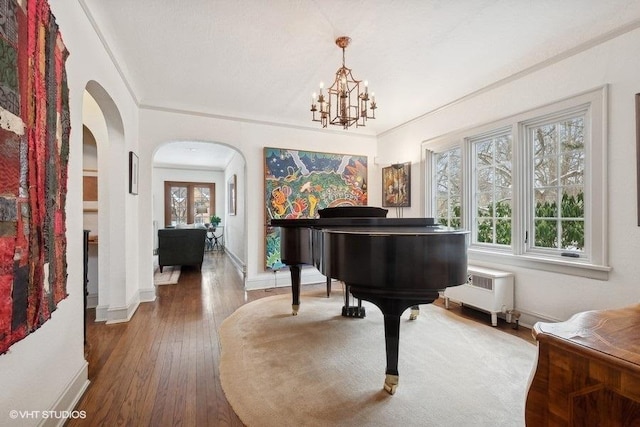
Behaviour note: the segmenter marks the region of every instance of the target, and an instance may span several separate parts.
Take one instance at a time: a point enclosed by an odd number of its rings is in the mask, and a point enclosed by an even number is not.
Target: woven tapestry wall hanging
[[[367,156],[325,153],[274,148],[264,148],[266,223],[271,219],[288,219],[315,218],[319,209],[329,207],[367,205]],[[284,267],[280,257],[280,238],[279,229],[266,226],[266,268],[271,269],[279,269]]]
[[[67,296],[66,287],[67,275],[65,213],[70,124],[68,92],[65,64],[68,53],[63,43],[58,27],[47,2],[43,0],[0,0],[0,354],[5,353],[11,345],[34,331],[50,318],[58,303]]]

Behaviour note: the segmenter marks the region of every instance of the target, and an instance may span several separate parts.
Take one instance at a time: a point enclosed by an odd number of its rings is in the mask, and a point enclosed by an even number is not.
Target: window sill
[[[609,266],[597,265],[578,260],[563,260],[555,258],[550,258],[537,255],[515,255],[507,253],[475,249],[471,248],[468,251],[469,261],[475,264],[484,262],[489,263],[493,266],[496,264],[509,265],[557,273],[583,277],[606,281],[609,279],[609,272],[613,269]]]

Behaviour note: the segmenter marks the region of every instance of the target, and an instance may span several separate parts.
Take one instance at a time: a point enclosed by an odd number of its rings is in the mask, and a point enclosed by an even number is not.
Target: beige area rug
[[[181,273],[181,266],[167,266],[163,268],[163,272],[160,271],[158,267],[154,273],[154,285],[164,285],[177,284]]]
[[[483,325],[459,317],[435,305],[421,305],[421,314],[416,321],[408,321],[408,310],[401,321],[398,389],[393,397],[383,390],[385,359],[383,316],[377,307],[365,302],[367,317],[363,319],[344,318],[339,315],[342,304],[342,294],[334,292],[329,300],[320,293],[302,296],[299,316],[291,316],[290,295],[271,296],[244,305],[223,322],[220,330],[222,350],[220,369],[222,387],[233,409],[247,426],[475,426],[523,426],[526,393],[537,350],[533,344]]]

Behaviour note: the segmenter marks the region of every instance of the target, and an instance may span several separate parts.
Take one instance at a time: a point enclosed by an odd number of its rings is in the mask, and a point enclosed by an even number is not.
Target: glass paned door
[[[210,211],[210,190],[209,186],[206,187],[196,186],[194,188],[194,211],[195,213],[194,220],[196,224],[203,224],[208,223],[210,218],[212,214]]]
[[[187,223],[188,203],[188,188],[185,186],[170,186],[170,211],[171,215],[170,224],[174,226],[181,224]]]

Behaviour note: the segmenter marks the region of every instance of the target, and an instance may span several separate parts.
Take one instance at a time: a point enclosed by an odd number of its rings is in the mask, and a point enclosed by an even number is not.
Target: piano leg
[[[289,268],[290,268],[292,288],[292,315],[297,315],[298,313],[300,302],[300,294],[301,272],[301,265],[290,265]]]
[[[386,358],[387,364],[385,374],[384,390],[393,395],[398,387],[399,379],[398,367],[399,349],[400,320],[401,316],[408,307],[417,307],[418,304],[426,304],[435,301],[438,297],[437,291],[431,292],[427,292],[417,297],[414,290],[411,296],[401,290],[391,291],[382,289],[368,288],[361,288],[350,286],[351,293],[357,298],[372,302],[380,309],[384,316]]]
[[[399,348],[400,314],[390,313],[386,313],[383,309],[384,317],[385,340],[387,367],[385,374],[384,390],[393,395],[398,387],[399,379],[399,374],[397,368],[398,362]]]

